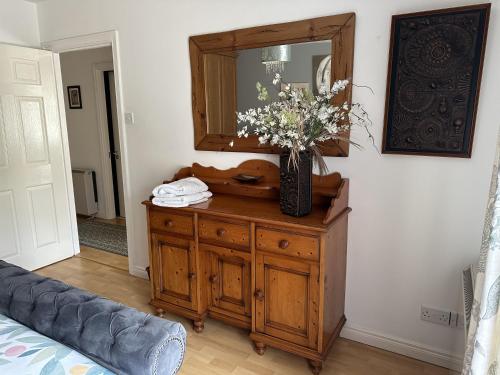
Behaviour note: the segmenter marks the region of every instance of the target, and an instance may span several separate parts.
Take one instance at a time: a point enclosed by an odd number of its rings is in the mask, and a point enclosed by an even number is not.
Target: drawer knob
[[[170,227],[174,226],[173,225],[173,221],[169,219],[165,221],[165,226]]]
[[[217,229],[216,233],[218,237],[223,237],[225,235],[226,231],[226,230],[222,228],[218,228],[220,229]]]
[[[263,300],[264,298],[264,293],[261,289],[257,289],[254,294],[254,297],[258,300]]]
[[[209,281],[212,283],[216,283],[218,280],[218,276],[217,274],[213,274],[215,275],[211,275],[209,278]]]
[[[188,278],[191,279],[197,278],[196,277],[196,273],[192,272],[188,273]]]
[[[279,247],[282,249],[286,249],[289,245],[289,244],[288,240],[281,240],[279,243]]]

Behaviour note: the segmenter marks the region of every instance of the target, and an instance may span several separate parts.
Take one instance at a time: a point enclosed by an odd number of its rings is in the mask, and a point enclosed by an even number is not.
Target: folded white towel
[[[166,201],[162,198],[154,197],[152,201],[153,204],[157,206],[167,207],[178,208],[187,207],[191,205],[202,203],[208,201],[208,197],[205,197],[196,201],[195,201],[188,203],[182,203],[170,202]]]
[[[200,193],[208,190],[208,186],[204,182],[199,179],[195,177],[189,177],[167,184],[163,184],[156,187],[152,192],[154,196],[157,196],[169,194],[176,196]]]
[[[183,204],[187,203],[188,204],[192,202],[198,201],[202,199],[211,197],[212,193],[208,191],[198,193],[179,196],[168,194],[164,194],[156,196],[157,200],[160,200],[165,203],[179,204]]]

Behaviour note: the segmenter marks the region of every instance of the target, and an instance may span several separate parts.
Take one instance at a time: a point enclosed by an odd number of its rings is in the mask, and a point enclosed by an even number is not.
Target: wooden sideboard
[[[313,373],[318,374],[329,349],[345,322],[344,307],[348,212],[348,181],[336,173],[326,176],[313,176],[313,211],[307,216],[299,218],[283,215],[279,207],[279,168],[270,162],[259,160],[251,160],[229,170],[219,170],[197,164],[180,170],[174,180],[194,175],[205,182],[214,194],[207,202],[185,208],[167,208],[154,206],[150,201],[143,202],[147,209],[150,250],[151,302],[160,316],[169,311],[191,319],[195,332],[202,333],[206,316],[249,330],[256,352],[262,356],[267,345],[293,353],[308,359]],[[230,177],[240,173],[264,176],[257,184],[241,184]]]

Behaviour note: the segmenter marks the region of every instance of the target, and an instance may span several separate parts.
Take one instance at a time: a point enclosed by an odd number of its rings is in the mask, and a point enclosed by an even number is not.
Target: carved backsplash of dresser
[[[308,359],[313,373],[319,374],[324,359],[345,322],[344,309],[348,214],[351,210],[348,206],[349,183],[336,172],[327,176],[313,176],[313,211],[307,216],[300,218],[283,215],[279,207],[279,168],[270,162],[251,159],[232,169],[222,170],[197,164],[180,170],[173,180],[195,176],[207,184],[214,195],[207,202],[184,208],[155,207],[149,200],[142,203],[147,207],[152,304],[160,315],[167,311],[192,319],[195,332],[202,333],[206,316],[249,330],[256,352],[263,355],[267,345],[293,353]],[[245,184],[231,178],[239,174],[263,176],[256,184]]]

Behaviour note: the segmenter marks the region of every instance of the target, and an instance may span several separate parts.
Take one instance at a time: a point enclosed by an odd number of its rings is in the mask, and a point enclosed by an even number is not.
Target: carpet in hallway
[[[125,256],[128,256],[128,252],[126,230],[126,226],[117,224],[104,223],[94,220],[84,220],[78,219],[78,229],[80,244],[90,247]]]

